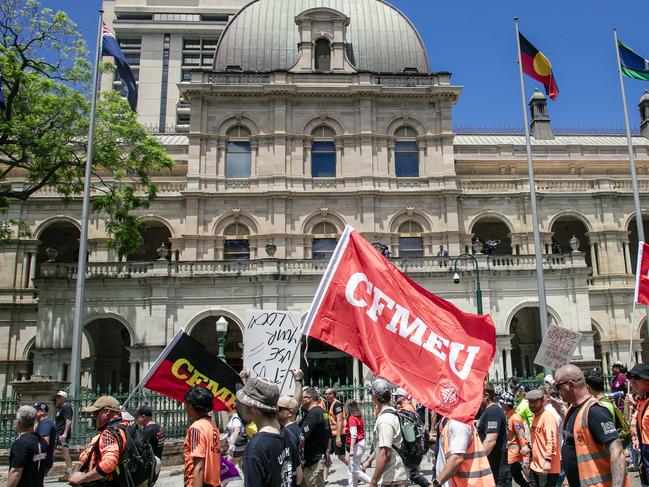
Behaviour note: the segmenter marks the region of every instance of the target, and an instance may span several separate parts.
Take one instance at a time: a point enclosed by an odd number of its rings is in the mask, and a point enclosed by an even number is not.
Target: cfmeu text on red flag
[[[495,353],[495,328],[489,316],[464,313],[454,305],[434,295],[404,275],[352,228],[347,226],[336,248],[316,294],[304,328],[304,333],[327,343],[361,360],[376,374],[408,390],[416,400],[444,416],[469,423],[476,415],[482,399],[483,382]]]
[[[649,245],[644,242],[639,242],[638,254],[636,270],[636,278],[635,297],[634,302],[640,304],[649,305]]]

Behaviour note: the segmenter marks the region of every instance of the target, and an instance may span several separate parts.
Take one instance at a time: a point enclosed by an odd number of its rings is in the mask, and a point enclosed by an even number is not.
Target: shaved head
[[[572,364],[568,364],[556,370],[554,377],[555,381],[555,387],[563,400],[570,404],[580,404],[590,395],[587,388],[583,372],[580,368]]]
[[[555,373],[555,382],[562,382],[567,380],[571,380],[577,382],[584,380],[584,374],[580,368],[572,364],[568,364],[558,369]]]

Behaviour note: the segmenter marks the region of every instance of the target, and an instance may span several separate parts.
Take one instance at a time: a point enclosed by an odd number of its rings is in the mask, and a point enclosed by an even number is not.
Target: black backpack
[[[417,467],[421,462],[424,455],[428,450],[427,437],[424,426],[419,415],[415,412],[403,409],[397,411],[391,410],[383,411],[396,415],[399,419],[403,441],[401,449],[395,448],[403,460],[405,465],[409,467]]]
[[[114,482],[119,485],[129,487],[136,487],[146,481],[148,487],[152,487],[157,480],[156,467],[156,461],[152,446],[144,437],[141,430],[135,424],[128,426],[124,424],[110,427],[117,437],[121,454],[120,454],[118,470]],[[123,438],[119,431],[122,430],[126,439],[126,445],[123,445]]]

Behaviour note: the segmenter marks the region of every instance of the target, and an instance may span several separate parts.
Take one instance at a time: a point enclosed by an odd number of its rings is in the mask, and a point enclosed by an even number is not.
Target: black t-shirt
[[[49,418],[45,417],[39,422],[36,432],[42,437],[48,437],[47,446],[46,469],[48,470],[52,467],[53,463],[53,458],[56,444],[57,432],[54,424]]]
[[[57,434],[60,436],[64,434],[65,428],[65,424],[66,420],[72,420],[73,416],[72,408],[69,403],[65,402],[61,408],[57,408],[57,412],[55,418],[56,428]]]
[[[162,459],[162,454],[164,445],[165,437],[164,431],[162,429],[159,424],[152,422],[142,429],[142,436],[145,441],[151,444],[154,454],[160,459]]]
[[[23,433],[13,444],[10,451],[10,468],[22,468],[22,474],[17,487],[42,487],[46,468],[47,446],[44,439],[39,436],[37,432]]]
[[[328,422],[325,419],[325,412],[321,407],[315,406],[306,412],[300,423],[300,427],[304,435],[305,440],[304,453],[304,461],[305,467],[309,467],[321,460],[327,451],[330,433]]]
[[[246,448],[243,464],[244,480],[245,487],[297,487],[296,470],[301,464],[298,446],[294,436],[282,428],[279,435],[265,432],[260,432],[251,438]]]
[[[300,457],[302,460],[304,457],[304,448],[305,440],[304,435],[300,426],[296,423],[291,423],[284,428],[291,433],[294,437],[299,447]]]
[[[497,439],[495,445],[488,456],[488,460],[495,480],[506,478],[509,476],[509,467],[507,461],[507,427],[508,423],[506,415],[502,409],[498,404],[492,404],[482,411],[478,423],[477,430],[482,441],[486,438],[487,434],[493,433],[497,433]]]
[[[578,469],[574,435],[574,425],[577,414],[583,405],[570,409],[567,414],[564,423],[564,429],[563,433],[564,439],[561,454],[562,466],[568,480],[570,487],[581,487]],[[588,428],[596,442],[606,446],[619,437],[610,413],[605,407],[595,403],[589,410],[588,419]]]

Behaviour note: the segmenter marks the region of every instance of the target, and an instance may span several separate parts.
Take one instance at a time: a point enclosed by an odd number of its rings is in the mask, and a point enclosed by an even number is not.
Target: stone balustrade
[[[537,191],[546,193],[559,192],[582,192],[615,191],[628,192],[632,191],[630,179],[604,179],[600,178],[592,179],[581,178],[567,179],[550,179],[536,178]],[[529,192],[529,181],[526,177],[519,179],[504,179],[472,180],[468,179],[458,180],[458,188],[465,193],[496,193]],[[638,186],[640,191],[649,191],[649,179],[639,179]]]
[[[87,270],[87,278],[106,279],[153,277],[183,277],[265,275],[271,274],[288,275],[322,275],[329,261],[323,260],[276,259],[260,259],[248,261],[174,261],[159,260],[152,262],[89,262]],[[531,255],[478,255],[479,270],[484,273],[492,273],[535,270],[535,257]],[[450,257],[391,258],[392,263],[407,274],[449,274],[454,272],[454,259]],[[584,254],[576,252],[572,254],[553,254],[544,256],[544,269],[548,271],[566,269],[587,270]],[[76,278],[77,264],[51,263],[42,263],[40,278],[61,278],[72,279]],[[473,272],[475,268],[472,259],[462,258],[457,261],[457,272]]]

